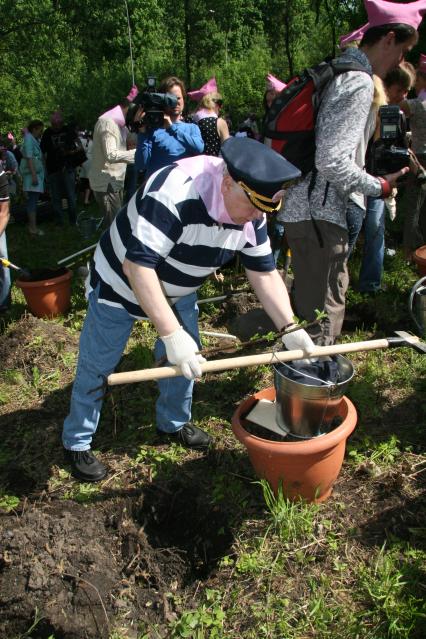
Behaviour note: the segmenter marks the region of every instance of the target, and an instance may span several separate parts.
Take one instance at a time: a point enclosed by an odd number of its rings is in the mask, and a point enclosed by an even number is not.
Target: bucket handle
[[[301,374],[306,378],[321,382],[322,383],[326,386],[329,387],[333,387],[338,385],[328,380],[322,380],[321,378],[310,375],[308,373],[302,372],[290,366],[288,362],[283,363],[278,361],[277,359],[278,362],[284,366],[285,366],[294,372]]]
[[[411,291],[409,299],[408,306],[409,312],[413,320],[419,331],[420,336],[423,333],[424,329],[419,323],[415,314],[413,310],[413,306],[414,296],[417,291],[426,280],[426,275],[417,281],[414,285]]]
[[[103,221],[103,217],[96,217],[92,215],[89,211],[82,210],[77,216],[77,225],[78,225],[87,220],[95,220],[97,224],[96,225],[96,230],[99,228]]]

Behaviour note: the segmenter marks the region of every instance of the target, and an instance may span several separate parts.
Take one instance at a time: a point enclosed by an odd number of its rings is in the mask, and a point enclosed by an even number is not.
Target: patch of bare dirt
[[[164,477],[125,497],[113,499],[100,494],[93,504],[83,505],[68,501],[56,500],[31,504],[18,512],[0,517],[0,636],[11,638],[25,633],[38,617],[39,621],[30,636],[34,639],[46,639],[52,634],[58,639],[107,639],[113,626],[125,617],[127,626],[139,627],[141,623],[158,626],[160,630],[176,617],[175,602],[184,598],[186,592],[208,577],[224,554],[229,553],[233,538],[230,525],[232,518],[229,508],[212,507],[209,497],[212,489],[206,467],[210,460],[192,460],[180,477]]]
[[[250,340],[255,335],[264,335],[272,331],[276,331],[276,327],[265,311],[254,293],[247,291],[229,298],[222,305],[220,311],[214,319],[213,325],[218,326],[223,324],[227,326],[230,332],[235,335],[242,341]],[[293,280],[291,276],[287,276],[283,273],[281,273],[286,285],[288,291],[290,292]]]
[[[72,370],[64,364],[64,354],[77,352],[77,339],[61,326],[26,315],[0,338],[0,357],[4,368],[17,369],[29,376],[34,365],[43,373],[60,370],[62,386],[41,396],[39,404],[17,406],[2,415],[0,434],[5,462],[0,475],[1,487],[22,498],[19,511],[0,516],[0,636],[10,639],[24,635],[37,619],[31,639],[106,639],[116,623],[135,629],[142,623],[159,630],[157,636],[167,637],[167,626],[181,611],[179,602],[197,601],[198,593],[209,587],[223,588],[233,577],[229,568],[220,564],[221,558],[234,552],[234,531],[240,532],[246,521],[253,521],[251,535],[265,533],[265,506],[251,482],[255,478],[245,452],[240,450],[229,433],[220,436],[218,449],[205,457],[189,456],[184,462],[164,461],[157,478],[134,469],[124,451],[131,456],[133,443],[110,438],[101,449],[117,461],[117,476],[124,471],[132,476],[131,490],[104,487],[85,505],[57,498],[66,494],[63,485],[53,496],[45,491],[54,465],[63,466],[60,433],[69,398]],[[397,464],[389,470],[375,474],[375,468],[345,465],[334,489],[333,497],[322,507],[322,519],[332,521],[349,552],[368,558],[372,546],[380,548],[390,534],[407,541],[414,547],[424,547],[425,478],[422,467]],[[242,395],[261,389],[263,382],[245,368],[234,381],[217,379],[196,389],[200,413],[218,418],[228,419]],[[214,324],[237,321],[255,333],[261,333],[255,313],[262,310],[253,294],[230,299],[214,319]],[[382,429],[400,436],[409,415],[421,415],[421,392],[384,414]],[[289,562],[285,581],[286,595],[297,605],[308,596],[306,580],[296,561]],[[319,545],[311,550],[319,574],[333,575],[323,529],[318,531]],[[117,420],[138,422],[140,405],[122,401]],[[424,450],[424,430],[414,439],[420,453]],[[258,583],[245,578],[257,601],[259,596]],[[247,481],[236,483],[234,497],[231,490],[234,476]],[[278,590],[283,584],[282,576],[270,585]],[[368,428],[377,435],[378,425],[371,423]],[[413,435],[407,436],[407,444],[413,444]]]
[[[35,365],[43,373],[64,368],[63,361],[60,356],[67,352],[76,352],[78,348],[78,336],[72,335],[66,328],[61,325],[43,320],[30,315],[24,315],[8,332],[0,337],[0,359],[3,369],[19,369],[24,371],[31,370]]]
[[[194,502],[178,492],[173,497],[163,492],[164,499],[152,491],[146,506],[143,496],[118,502],[84,506],[69,501],[30,506],[19,516],[4,516],[0,524],[0,568],[2,575],[0,587],[0,637],[19,636],[30,628],[38,614],[40,620],[31,636],[42,639],[54,633],[55,639],[107,639],[115,619],[125,616],[127,622],[165,623],[173,619],[172,604],[168,602],[169,593],[176,593],[193,580],[202,563],[207,568],[204,558],[212,551],[212,558],[220,549],[214,546],[217,535],[204,535],[202,527],[208,523],[206,508],[202,518],[193,512]],[[198,524],[198,541],[192,528],[194,521]],[[201,546],[211,543],[201,554]],[[224,522],[217,518],[218,529]]]

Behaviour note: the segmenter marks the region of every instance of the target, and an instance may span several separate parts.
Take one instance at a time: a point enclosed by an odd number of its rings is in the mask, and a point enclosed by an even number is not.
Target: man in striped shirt
[[[102,376],[108,376],[119,362],[136,318],[149,316],[160,336],[155,347],[156,360],[165,356],[169,363],[181,366],[182,376],[160,381],[156,408],[157,430],[165,439],[178,441],[189,448],[207,449],[211,437],[191,423],[191,408],[194,379],[202,375],[197,316],[196,292],[205,279],[239,253],[249,280],[264,308],[279,330],[293,324],[293,314],[285,286],[275,267],[267,234],[265,213],[276,211],[281,203],[283,185],[300,176],[299,171],[275,152],[254,140],[229,138],[222,147],[223,159],[203,156],[181,160],[154,173],[149,179],[143,191],[139,190],[117,216],[98,244],[90,277],[89,309],[81,334],[78,368],[72,394],[70,412],[64,423],[63,443],[75,477],[85,481],[98,481],[106,475],[107,469],[91,452],[90,445],[99,420],[101,400],[89,391],[99,385]],[[303,329],[284,337],[286,348],[302,348],[308,353],[314,344]]]

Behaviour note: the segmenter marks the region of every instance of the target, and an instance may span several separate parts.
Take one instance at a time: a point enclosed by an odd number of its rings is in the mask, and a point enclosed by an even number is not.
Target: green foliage
[[[155,477],[158,473],[160,469],[164,470],[164,474],[176,472],[173,469],[173,465],[183,459],[185,455],[185,450],[181,445],[175,444],[161,450],[151,446],[140,446],[137,454],[135,458],[135,463],[151,467],[152,477]]]
[[[284,79],[333,52],[339,33],[347,31],[355,9],[363,6],[361,0],[350,2],[300,0],[296,2],[288,0],[219,0],[215,1],[185,0],[178,2],[151,0],[128,0],[118,3],[111,0],[89,0],[77,3],[64,0],[3,0],[0,45],[3,62],[1,83],[2,105],[0,112],[2,129],[17,132],[31,119],[37,117],[47,121],[52,110],[61,107],[67,118],[75,117],[81,126],[92,127],[99,114],[128,93],[132,79],[126,4],[129,12],[135,79],[140,88],[144,87],[147,74],[153,74],[159,78],[172,74],[183,77],[192,88],[203,83],[214,74],[226,99],[225,108],[237,125],[250,111],[261,115],[266,72],[272,71]]]
[[[19,504],[20,500],[17,496],[5,494],[0,494],[0,510],[8,513],[16,508]]]
[[[65,492],[63,498],[66,499],[72,499],[80,503],[88,503],[92,501],[100,492],[100,488],[98,484],[80,483],[75,483],[69,491]],[[62,476],[65,478],[65,475]]]
[[[362,589],[362,594],[369,608],[368,612],[363,615],[364,622],[375,626],[377,633],[390,639],[411,639],[414,628],[424,626],[426,615],[426,604],[410,593],[403,569],[397,551],[391,552],[385,552],[384,546],[373,565],[365,565],[360,572],[360,585]]]
[[[375,441],[372,437],[366,436],[358,444],[348,444],[349,458],[357,465],[361,464],[367,459],[381,468],[385,469],[393,466],[395,462],[401,455],[401,451],[399,447],[399,441],[394,434],[386,441]]]
[[[173,639],[183,638],[194,639],[205,639],[207,636],[210,639],[224,639],[226,635],[223,630],[223,623],[225,616],[221,603],[222,596],[219,591],[207,588],[205,592],[205,603],[201,604],[198,608],[194,610],[184,611],[180,618],[173,626],[171,637]]]
[[[286,545],[293,543],[302,545],[302,542],[311,541],[314,537],[314,531],[315,519],[318,512],[318,507],[314,504],[308,504],[302,501],[294,502],[286,498],[280,485],[276,496],[267,480],[260,480],[260,484],[262,488],[263,496],[271,518],[271,525],[279,536],[282,542]]]

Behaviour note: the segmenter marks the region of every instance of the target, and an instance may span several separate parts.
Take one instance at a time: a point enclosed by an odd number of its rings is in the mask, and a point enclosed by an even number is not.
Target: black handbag
[[[83,164],[88,158],[84,149],[79,139],[74,141],[74,147],[69,155],[67,155],[66,160],[71,167],[76,168]]]

